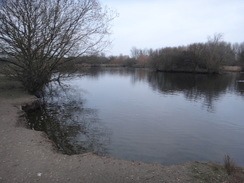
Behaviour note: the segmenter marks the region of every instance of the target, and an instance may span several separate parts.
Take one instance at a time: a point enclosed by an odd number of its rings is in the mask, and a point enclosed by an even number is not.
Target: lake
[[[104,156],[109,156],[122,159],[141,161],[148,163],[160,163],[166,165],[178,164],[190,161],[210,161],[223,163],[224,154],[229,154],[239,166],[244,166],[244,73],[214,75],[171,73],[159,73],[144,69],[127,69],[123,68],[101,69],[94,68],[81,73],[71,75],[63,81],[61,86],[54,82],[47,88],[43,100],[45,104],[42,110],[28,114],[29,126],[37,130],[44,130],[56,144],[60,152],[68,154],[77,154],[91,152]]]

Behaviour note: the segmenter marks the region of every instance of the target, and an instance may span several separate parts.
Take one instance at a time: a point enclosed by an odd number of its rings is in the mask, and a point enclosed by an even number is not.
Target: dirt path
[[[113,182],[117,183],[128,182],[159,182],[163,183],[188,182],[205,182],[203,175],[208,175],[209,173],[205,171],[206,167],[210,169],[210,166],[199,163],[187,163],[182,165],[166,166],[155,164],[146,164],[139,162],[126,161],[107,157],[100,157],[92,154],[76,155],[71,156],[60,154],[56,152],[52,143],[48,140],[43,132],[39,132],[32,130],[26,128],[18,122],[19,116],[24,113],[20,109],[21,104],[32,102],[35,98],[26,94],[23,94],[19,96],[13,96],[10,91],[0,96],[0,178],[0,182],[12,183],[16,182],[21,183],[28,183],[41,182],[45,183],[50,182],[70,182],[74,183],[78,182],[105,183]],[[213,174],[213,178],[211,182],[219,182],[218,175]],[[200,165],[204,169],[203,173],[201,172]],[[193,173],[195,169],[195,175]]]

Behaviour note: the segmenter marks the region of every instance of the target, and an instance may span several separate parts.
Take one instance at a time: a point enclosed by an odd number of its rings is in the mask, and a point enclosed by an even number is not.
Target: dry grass
[[[229,170],[227,170],[225,165],[223,166],[219,164],[202,162],[196,162],[192,164],[191,169],[191,177],[193,177],[193,178],[192,182],[197,183],[244,183],[244,169],[239,167],[235,166],[234,161],[230,158],[231,157],[226,155],[224,159],[226,162],[227,167],[231,170],[231,174],[228,173]]]
[[[234,161],[229,155],[225,155],[224,160],[224,166],[228,175],[229,175],[228,181],[225,182],[229,183],[244,183],[244,169],[236,166],[235,162]]]
[[[235,172],[236,166],[234,161],[229,155],[225,155],[224,160],[224,166],[228,174],[229,175],[233,174]]]
[[[240,66],[223,66],[223,70],[225,71],[234,72],[238,72],[242,71],[242,67]]]

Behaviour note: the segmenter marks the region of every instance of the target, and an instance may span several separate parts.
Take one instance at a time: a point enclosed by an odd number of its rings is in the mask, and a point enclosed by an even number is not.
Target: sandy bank
[[[44,133],[25,128],[18,120],[18,116],[23,114],[19,106],[32,101],[36,98],[27,95],[23,97],[12,99],[1,98],[0,111],[1,118],[0,121],[0,131],[1,135],[0,146],[0,182],[177,182],[178,180],[187,181],[186,177],[181,175],[182,173],[186,174],[186,166],[178,166],[177,169],[181,174],[179,174],[174,167],[164,167],[160,165],[150,165],[142,163],[119,160],[105,157],[99,157],[92,154],[76,155],[70,156],[58,154],[53,147],[51,142],[46,137]]]

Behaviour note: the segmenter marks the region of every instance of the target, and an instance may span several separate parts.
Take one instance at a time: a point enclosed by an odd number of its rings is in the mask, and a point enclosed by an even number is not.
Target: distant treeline
[[[118,56],[114,56],[106,57],[103,55],[99,55],[85,56],[78,58],[76,58],[75,63],[83,64],[83,65],[87,64],[90,66],[110,66],[139,67],[149,67],[154,69],[158,71],[181,72],[194,72],[215,73],[219,73],[223,66],[244,66],[244,42],[240,44],[238,43],[233,44],[223,41],[221,34],[216,34],[205,43],[194,43],[187,46],[171,47],[166,47],[159,49],[154,50],[152,49],[138,49],[134,47],[131,50],[131,57],[122,55]]]
[[[232,44],[221,40],[221,35],[218,34],[213,37],[208,39],[207,43],[194,43],[187,46],[173,47],[168,47],[160,49],[154,50],[151,49],[147,50],[141,50],[134,48],[132,50],[132,56],[138,61],[146,57],[148,62],[151,67],[157,70],[166,71],[193,72],[199,72],[218,73],[223,66],[244,66],[244,43],[238,44]]]

